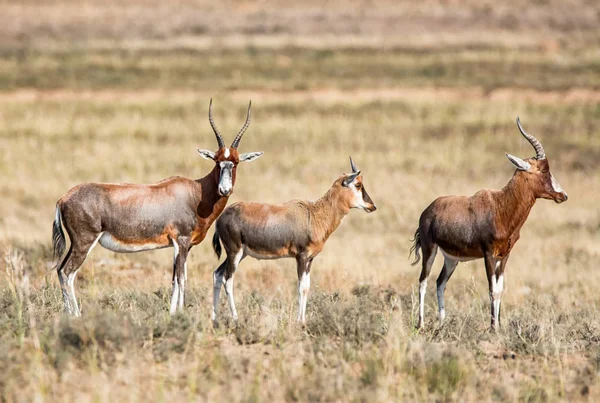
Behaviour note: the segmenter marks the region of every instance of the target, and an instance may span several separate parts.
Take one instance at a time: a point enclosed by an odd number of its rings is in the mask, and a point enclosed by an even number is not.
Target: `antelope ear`
[[[362,173],[361,172],[359,169],[359,171],[350,174],[343,180],[342,185],[348,187],[356,178],[358,176]]]
[[[505,153],[510,162],[519,170],[524,171],[528,171],[531,167],[531,165],[527,162],[521,159],[520,158],[507,153]]]
[[[245,153],[240,155],[239,160],[241,162],[249,162],[254,160],[260,157],[265,152],[251,152],[249,153]]]
[[[197,149],[198,153],[204,158],[207,159],[214,160],[215,156],[215,153],[211,151],[203,149]]]

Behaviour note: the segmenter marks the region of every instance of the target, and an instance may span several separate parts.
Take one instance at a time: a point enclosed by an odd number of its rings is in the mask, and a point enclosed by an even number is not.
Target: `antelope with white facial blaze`
[[[424,301],[429,273],[439,246],[444,256],[444,264],[437,281],[437,294],[440,322],[445,319],[444,294],[446,284],[459,262],[483,258],[486,270],[491,306],[491,326],[493,330],[499,325],[500,305],[504,282],[504,270],[511,251],[520,236],[520,232],[537,198],[551,199],[558,203],[566,201],[568,197],[551,173],[548,161],[541,143],[533,136],[525,132],[517,117],[517,125],[522,135],[532,145],[536,152],[536,157],[523,160],[507,153],[507,157],[516,168],[513,177],[502,190],[481,190],[471,197],[455,196],[440,197],[425,209],[421,215],[411,252],[415,252],[414,266],[420,259],[419,250],[422,250],[423,258],[419,290],[419,314],[418,329],[424,324]]]
[[[371,213],[377,208],[365,190],[361,174],[350,158],[352,173],[340,176],[325,195],[316,201],[293,200],[281,205],[276,205],[241,202],[235,203],[224,211],[217,221],[213,241],[213,247],[218,257],[221,255],[221,241],[227,254],[225,261],[213,272],[213,301],[212,320],[216,321],[221,286],[224,285],[233,319],[238,320],[233,293],[233,276],[240,262],[248,255],[258,259],[276,259],[290,257],[296,259],[298,280],[298,321],[305,324],[307,299],[310,286],[310,271],[313,260],[322,250],[327,240],[352,208],[360,208]]]
[[[73,188],[57,202],[53,227],[53,248],[56,257],[61,257],[67,245],[62,225],[70,237],[70,248],[57,269],[66,312],[73,316],[81,316],[74,290],[74,282],[77,271],[97,243],[114,252],[135,252],[170,247],[174,247],[173,284],[170,310],[171,314],[184,306],[185,282],[187,278],[187,256],[191,247],[203,241],[209,228],[224,209],[235,184],[238,162],[251,161],[261,156],[262,152],[239,154],[237,149],[244,133],[250,124],[251,105],[249,105],[245,124],[239,132],[230,147],[226,147],[223,139],[212,118],[212,99],[209,106],[209,121],[216,137],[219,147],[217,151],[197,150],[203,158],[213,160],[216,164],[209,174],[198,180],[176,177],[172,177],[154,184],[141,185],[135,184],[116,184],[84,183]]]

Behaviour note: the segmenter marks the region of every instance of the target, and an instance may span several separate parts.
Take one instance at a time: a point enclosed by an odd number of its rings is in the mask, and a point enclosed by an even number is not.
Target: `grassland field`
[[[104,2],[0,2],[0,198],[0,244],[4,269],[0,274],[0,400],[5,401],[302,401],[597,401],[600,397],[600,270],[600,208],[599,204],[600,130],[600,6],[588,1],[433,2],[333,2],[322,8],[318,3],[229,2],[221,4],[187,0],[170,7],[154,1]],[[73,186],[85,181],[151,183],[173,175],[200,178],[213,167],[196,154],[196,149],[217,147],[206,116],[211,96],[217,124],[229,142],[242,124],[249,98],[253,103],[253,121],[239,149],[266,152],[260,160],[240,166],[231,203],[241,200],[277,203],[296,198],[319,198],[339,175],[349,171],[349,154],[363,172],[365,187],[379,208],[374,214],[352,211],[314,262],[305,328],[296,324],[296,278],[294,261],[244,260],[235,276],[239,322],[234,324],[223,301],[223,323],[215,330],[210,321],[212,273],[219,263],[207,241],[191,250],[185,312],[169,317],[172,250],[123,255],[96,248],[78,274],[75,287],[84,316],[76,321],[65,317],[51,250],[51,228],[56,200]],[[408,253],[421,211],[437,197],[505,186],[514,170],[503,152],[528,157],[534,154],[513,123],[518,114],[527,130],[543,142],[553,173],[570,197],[564,205],[541,199],[535,206],[508,261],[500,332],[490,333],[488,285],[481,260],[460,264],[446,289],[446,323],[439,326],[434,284],[443,261],[438,257],[429,280],[425,329],[416,332],[418,267],[411,267]]]

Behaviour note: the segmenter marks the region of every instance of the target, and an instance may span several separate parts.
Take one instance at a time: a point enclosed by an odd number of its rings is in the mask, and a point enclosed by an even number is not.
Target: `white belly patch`
[[[164,248],[170,246],[170,244],[165,245],[154,243],[135,243],[129,244],[116,239],[110,233],[104,232],[99,240],[100,245],[107,249],[115,252],[124,253],[129,253]]]
[[[273,260],[283,258],[292,257],[288,255],[264,255],[256,252],[244,245],[243,247],[244,251],[244,255],[246,255],[254,258],[260,260]]]
[[[457,257],[450,254],[449,254],[440,247],[440,250],[444,256],[444,257],[460,262],[464,262],[478,259],[479,258],[465,257]]]

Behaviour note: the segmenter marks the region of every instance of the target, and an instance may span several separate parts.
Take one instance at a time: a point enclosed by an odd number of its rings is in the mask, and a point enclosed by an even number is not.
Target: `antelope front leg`
[[[486,272],[488,280],[489,293],[490,297],[491,315],[491,330],[497,330],[500,324],[499,319],[500,313],[501,297],[503,292],[504,276],[503,274],[505,265],[508,258],[507,256],[500,260],[486,254],[485,259]]]
[[[185,269],[187,256],[189,251],[189,247],[186,239],[179,238],[178,240],[173,239],[172,241],[174,249],[172,293],[170,308],[170,314],[173,315],[178,310],[183,310],[184,305],[185,285]]]
[[[495,277],[496,281],[495,286],[493,290],[493,302],[494,306],[493,311],[495,316],[494,317],[496,323],[499,328],[500,326],[501,298],[503,293],[504,283],[504,272],[507,261],[509,256],[507,255],[499,262],[496,265]]]
[[[298,288],[298,313],[297,322],[304,324],[306,323],[306,311],[307,299],[310,288],[310,267],[313,259],[308,259],[302,256],[297,258]]]

